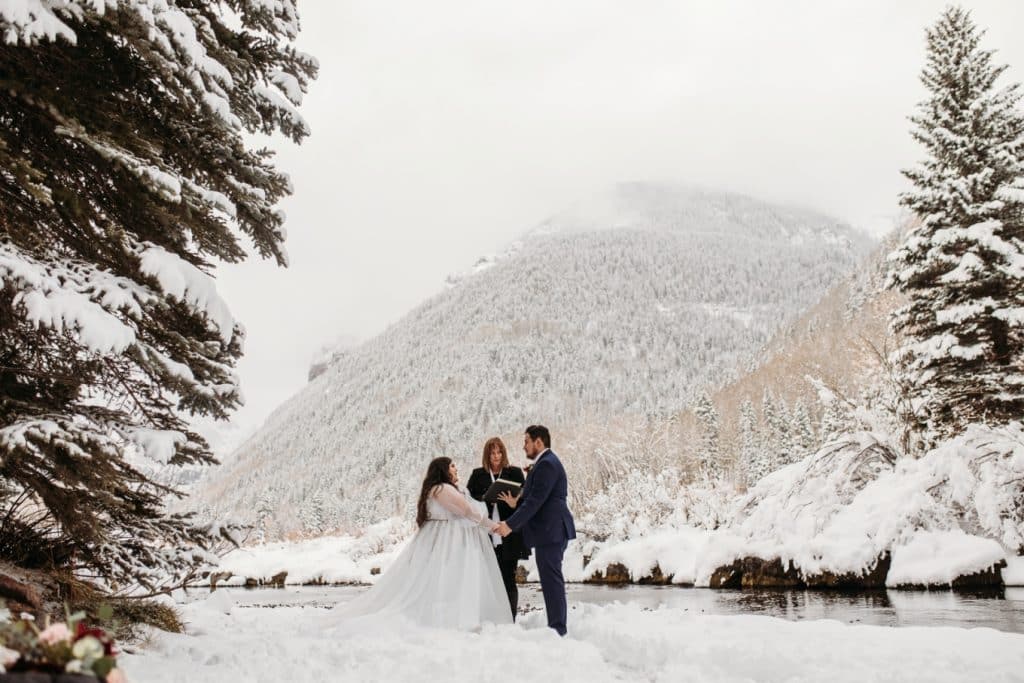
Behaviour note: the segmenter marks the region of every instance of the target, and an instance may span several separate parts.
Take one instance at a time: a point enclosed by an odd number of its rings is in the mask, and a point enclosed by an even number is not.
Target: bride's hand
[[[498,500],[503,502],[511,508],[516,508],[518,501],[518,497],[513,497],[510,492],[506,491],[498,495]]]

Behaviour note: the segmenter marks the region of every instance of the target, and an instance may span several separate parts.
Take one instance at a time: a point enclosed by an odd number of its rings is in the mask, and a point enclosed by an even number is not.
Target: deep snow
[[[207,681],[414,681],[433,680],[479,682],[515,680],[574,681],[746,681],[976,681],[1024,681],[1024,636],[985,628],[919,627],[894,628],[843,624],[834,620],[792,621],[760,616],[713,616],[665,606],[653,609],[636,604],[572,605],[569,637],[560,639],[543,626],[543,612],[531,612],[517,625],[486,628],[478,633],[428,630],[403,622],[361,621],[332,628],[333,610],[298,606],[267,608],[239,607],[230,591],[217,591],[211,598],[180,606],[190,629],[188,635],[158,634],[137,653],[120,658],[132,682]]]

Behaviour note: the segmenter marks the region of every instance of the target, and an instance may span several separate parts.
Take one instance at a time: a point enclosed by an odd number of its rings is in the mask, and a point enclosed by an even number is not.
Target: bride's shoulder
[[[435,497],[439,495],[444,491],[449,490],[457,492],[459,490],[451,484],[447,483],[440,483],[442,484],[437,484],[432,487],[429,492],[429,495]]]

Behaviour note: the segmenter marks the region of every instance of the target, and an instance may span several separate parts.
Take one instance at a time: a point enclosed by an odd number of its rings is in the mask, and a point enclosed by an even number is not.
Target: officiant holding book
[[[486,442],[483,449],[482,467],[474,469],[467,484],[467,489],[472,498],[486,503],[489,516],[495,522],[506,520],[514,511],[510,506],[496,498],[495,492],[511,491],[514,498],[526,478],[521,468],[510,466],[505,445],[499,437],[493,437]],[[518,602],[518,589],[515,576],[519,560],[528,558],[530,553],[519,533],[513,533],[504,538],[496,534],[490,535],[514,619],[517,612]]]

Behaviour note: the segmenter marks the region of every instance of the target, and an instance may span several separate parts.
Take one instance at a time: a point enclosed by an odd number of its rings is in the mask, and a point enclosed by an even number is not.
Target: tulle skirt
[[[512,623],[511,611],[490,538],[484,530],[458,519],[426,521],[389,568],[368,591],[338,609],[337,616],[343,621],[371,615],[378,617],[401,616],[423,626],[464,630],[472,630],[486,623]]]

